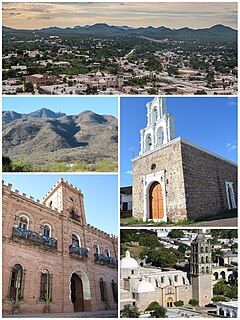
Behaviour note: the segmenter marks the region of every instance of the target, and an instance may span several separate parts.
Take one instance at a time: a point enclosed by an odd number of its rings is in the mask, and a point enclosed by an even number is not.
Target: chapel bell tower
[[[202,229],[198,229],[198,234],[194,241],[193,240],[191,246],[190,269],[190,275],[192,287],[193,299],[199,301],[199,306],[202,307],[212,302],[212,270],[211,249],[211,245],[210,241],[208,241],[203,233]]]
[[[174,117],[167,112],[166,99],[157,97],[151,101],[147,103],[147,126],[141,130],[141,147],[140,156],[159,147],[160,147],[174,139],[175,136]]]

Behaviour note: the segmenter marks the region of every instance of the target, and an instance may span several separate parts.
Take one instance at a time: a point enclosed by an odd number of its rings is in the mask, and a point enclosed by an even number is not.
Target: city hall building
[[[3,239],[2,247],[3,251],[3,290],[2,294],[3,304],[3,314],[26,313],[41,313],[48,312],[65,313],[77,311],[88,311],[113,310],[117,308],[117,238],[87,224],[85,215],[83,194],[75,187],[62,179],[53,186],[44,198],[42,202],[12,189],[12,184],[3,185],[3,225],[2,229]]]
[[[167,112],[166,99],[162,98],[155,98],[147,104],[147,126],[141,130],[141,149],[138,157],[132,160],[133,168],[133,217],[145,221],[149,220],[158,221],[169,221],[176,222],[180,220],[203,220],[210,217],[216,216],[225,211],[237,208],[237,168],[236,164],[201,147],[179,137],[175,138],[174,117]]]

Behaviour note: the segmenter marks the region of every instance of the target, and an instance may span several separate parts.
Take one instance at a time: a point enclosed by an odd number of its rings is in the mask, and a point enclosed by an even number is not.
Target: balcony
[[[44,246],[44,248],[53,249],[57,249],[57,239],[45,236],[33,231],[28,230],[20,228],[21,227],[14,227],[13,230],[12,238],[16,240],[21,240],[26,242],[29,243],[37,245]]]
[[[117,260],[111,257],[106,256],[102,254],[99,254],[95,253],[94,255],[94,259],[95,263],[97,263],[103,265],[108,265],[106,266],[111,267],[113,268],[117,267]]]
[[[71,244],[69,247],[69,251],[70,255],[76,258],[81,259],[86,259],[88,256],[88,252],[87,248],[81,247],[79,247],[75,245]]]
[[[80,216],[73,212],[70,212],[70,218],[78,222],[80,222]]]

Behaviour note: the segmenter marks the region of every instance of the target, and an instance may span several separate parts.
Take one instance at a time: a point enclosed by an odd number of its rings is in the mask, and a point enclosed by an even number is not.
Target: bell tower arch
[[[143,155],[148,152],[153,150],[171,141],[175,136],[174,118],[171,114],[167,113],[166,99],[157,97],[151,101],[147,103],[147,126],[141,130],[141,149],[139,155]]]

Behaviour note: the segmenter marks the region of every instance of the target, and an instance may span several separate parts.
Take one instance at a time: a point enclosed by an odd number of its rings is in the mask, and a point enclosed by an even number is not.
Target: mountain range
[[[88,110],[84,111],[77,115],[67,115],[63,113],[57,113],[45,108],[43,108],[28,114],[22,114],[12,111],[3,111],[2,115],[3,123],[3,132],[2,136],[3,146],[3,155],[16,160],[22,160],[39,165],[44,165],[48,163],[59,162],[75,163],[81,161],[91,164],[97,163],[101,160],[106,159],[117,162],[118,148],[118,122],[116,118],[110,115],[101,115]]]
[[[167,28],[163,26],[157,27],[151,27],[153,26],[135,28],[127,26],[111,26],[107,24],[103,23],[98,23],[93,25],[79,26],[63,28],[57,27],[50,27],[46,28],[29,30],[25,29],[14,29],[7,27],[3,27],[3,34],[20,32],[21,33],[29,33],[33,32],[35,33],[56,35],[63,34],[71,34],[94,35],[117,36],[129,35],[146,36],[182,38],[229,38],[236,38],[237,34],[237,30],[230,27],[219,24],[213,26],[209,28],[197,29],[192,29],[187,27],[176,29]]]
[[[40,109],[35,111],[28,114],[21,114],[14,111],[7,110],[2,112],[2,123],[5,124],[9,123],[15,120],[24,119],[44,118],[59,118],[67,115],[64,113],[58,112],[60,113],[56,113],[46,108],[42,108]]]

